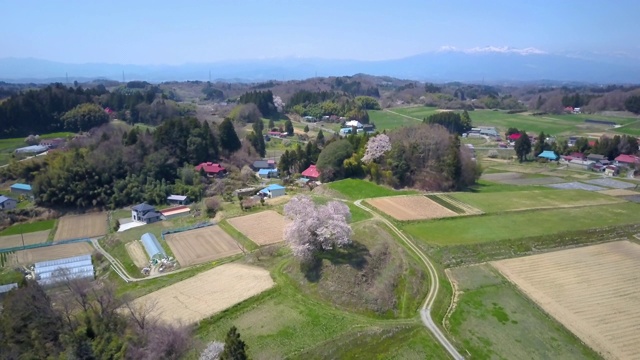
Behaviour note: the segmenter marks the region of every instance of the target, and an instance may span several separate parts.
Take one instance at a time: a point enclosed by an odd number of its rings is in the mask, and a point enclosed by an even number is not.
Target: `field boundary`
[[[163,241],[166,241],[165,236],[165,235],[183,232],[202,228],[210,226],[216,225],[216,223],[208,221],[209,222],[204,222],[198,223],[194,225],[177,228],[173,229],[163,230],[161,232],[161,237]]]
[[[41,243],[22,246],[7,248],[0,248],[0,253],[7,253],[16,251],[33,249],[50,246],[66,244],[82,242],[91,242],[90,238],[77,238],[75,239],[62,240],[53,242],[45,242]]]

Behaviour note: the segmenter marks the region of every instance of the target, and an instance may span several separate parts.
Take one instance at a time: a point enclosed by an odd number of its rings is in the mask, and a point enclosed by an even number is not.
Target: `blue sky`
[[[0,0],[3,17],[0,23],[0,57],[31,57],[73,63],[95,62],[137,64],[169,64],[280,57],[311,57],[370,60],[399,58],[439,49],[444,46],[466,49],[489,46],[538,49],[548,52],[586,51],[608,53],[621,52],[640,57],[639,24],[636,19],[640,11],[640,0],[601,0],[498,0],[494,1],[410,0],[382,1],[318,0],[278,0],[174,1],[154,0],[103,1],[47,0],[28,1],[18,0]]]

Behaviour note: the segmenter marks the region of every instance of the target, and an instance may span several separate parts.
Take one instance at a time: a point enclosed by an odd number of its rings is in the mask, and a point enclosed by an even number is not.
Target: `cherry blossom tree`
[[[391,145],[389,137],[385,134],[380,134],[376,136],[369,139],[366,145],[365,153],[362,159],[363,162],[368,163],[376,160],[381,157],[387,152],[391,150]]]
[[[346,246],[351,245],[352,228],[347,224],[351,217],[350,210],[344,203],[337,201],[332,201],[324,205],[316,205],[309,196],[299,195],[293,198],[284,207],[285,216],[293,221],[284,229],[284,238],[291,248],[295,257],[305,261],[311,260],[316,253]]]

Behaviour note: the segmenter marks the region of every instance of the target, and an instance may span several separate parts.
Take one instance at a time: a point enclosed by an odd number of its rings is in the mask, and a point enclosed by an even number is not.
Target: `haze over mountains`
[[[441,82],[455,81],[470,82],[524,82],[546,80],[567,82],[610,83],[640,83],[640,60],[620,54],[608,55],[589,53],[552,54],[533,48],[487,47],[459,49],[444,46],[441,50],[398,59],[374,61],[323,59],[317,58],[278,58],[200,63],[189,63],[181,65],[137,65],[96,63],[82,64],[70,64],[31,58],[0,58],[0,80],[10,82],[40,82],[65,81],[68,74],[70,81],[103,78],[122,80],[124,71],[125,80],[144,80],[152,82],[198,80],[215,80],[240,81],[287,80],[302,79],[317,76],[340,76],[364,73],[372,75],[397,77],[415,80]]]

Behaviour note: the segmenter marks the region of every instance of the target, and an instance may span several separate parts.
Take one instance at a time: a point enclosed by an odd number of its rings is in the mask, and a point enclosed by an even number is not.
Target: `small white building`
[[[345,123],[345,126],[361,128],[363,127],[363,124],[356,120],[350,120]]]
[[[175,195],[171,195],[167,197],[167,202],[172,205],[184,205],[188,204],[189,200],[187,196],[181,195]]]

